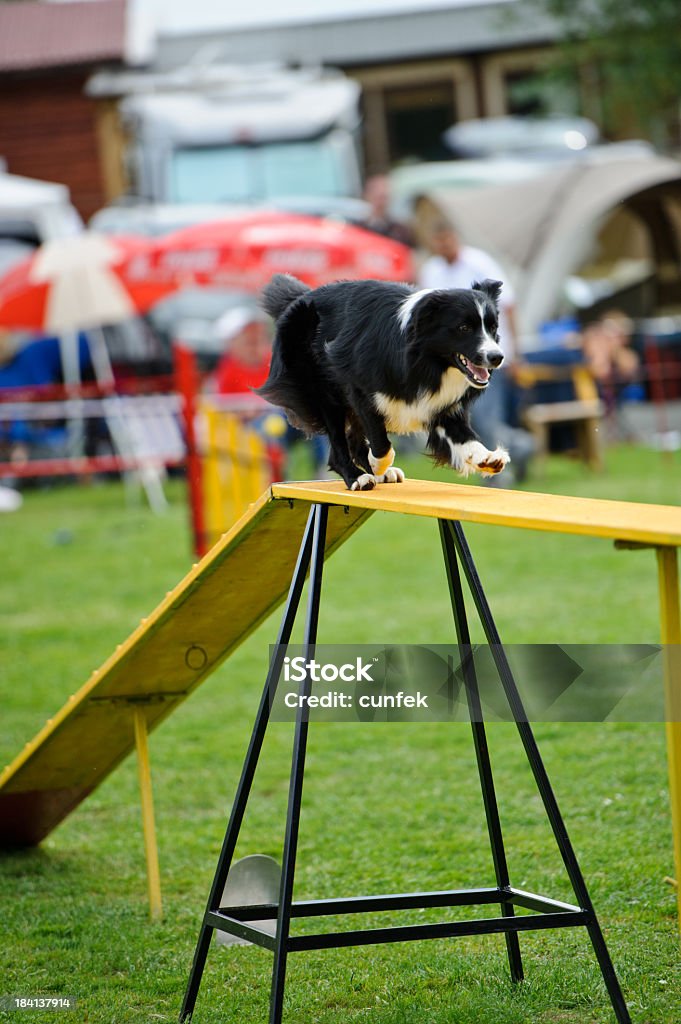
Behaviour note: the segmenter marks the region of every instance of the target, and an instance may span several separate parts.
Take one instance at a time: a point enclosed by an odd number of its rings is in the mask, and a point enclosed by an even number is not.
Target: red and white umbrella
[[[222,220],[193,226],[180,230],[151,243],[147,249],[133,256],[124,271],[129,286],[145,283],[150,289],[174,281],[177,286],[210,286],[256,291],[262,288],[276,272],[284,272],[292,274],[314,287],[341,279],[374,279],[408,281],[414,278],[411,251],[404,245],[355,226],[315,217],[268,211],[255,211]]]
[[[367,278],[406,281],[413,279],[412,252],[402,244],[357,227],[314,217],[267,211],[255,211],[222,220],[188,227],[157,240],[99,235],[92,233],[47,242],[0,279],[0,327],[41,331],[56,335],[118,322],[147,310],[158,300],[181,287],[204,286],[259,291],[276,272],[289,272],[314,287],[336,280]]]
[[[0,327],[38,331],[48,334],[58,335],[122,321],[144,311],[176,287],[172,282],[128,281],[124,269],[133,258],[147,248],[148,243],[145,239],[107,237],[86,232],[76,236],[49,241],[38,248],[36,252],[9,270],[0,280]]]

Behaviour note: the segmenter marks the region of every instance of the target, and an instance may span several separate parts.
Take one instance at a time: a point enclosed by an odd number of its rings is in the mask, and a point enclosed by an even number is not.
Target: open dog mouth
[[[490,378],[490,372],[488,368],[480,365],[475,364],[459,353],[455,353],[455,364],[474,386],[478,388],[484,388],[488,385]]]

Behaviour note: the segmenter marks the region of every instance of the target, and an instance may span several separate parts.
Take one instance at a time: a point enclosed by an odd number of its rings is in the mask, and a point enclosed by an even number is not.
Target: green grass
[[[0,855],[0,993],[76,995],[79,1008],[56,1019],[111,1024],[176,1020],[228,810],[237,781],[276,623],[271,619],[151,737],[165,915],[163,925],[149,925],[135,763],[129,759],[36,850]],[[169,513],[156,518],[141,505],[129,508],[118,485],[30,492],[21,511],[0,520],[0,554],[4,580],[0,593],[0,765],[7,763],[191,565],[181,484],[175,483]],[[457,725],[338,725],[321,725],[311,732],[296,883],[297,898],[493,884],[493,876],[467,726]],[[546,724],[536,727],[537,736],[610,945],[636,1024],[675,1024],[681,1015],[681,976],[674,892],[663,878],[673,873],[663,726],[652,724]],[[285,1022],[400,1024],[604,1024],[613,1018],[586,935],[580,930],[522,936],[527,982],[510,987],[501,936],[296,954],[289,960]],[[507,642],[658,642],[655,559],[650,551],[618,552],[601,540],[470,526],[466,531],[502,635]],[[330,561],[325,573],[320,642],[451,643],[453,628],[434,523],[377,513]],[[512,726],[489,727],[513,882],[566,900],[572,897]],[[566,460],[552,460],[538,490],[676,504],[681,500],[681,466],[642,450],[612,450],[607,473],[594,477]],[[196,1024],[253,1024],[266,1020],[271,955],[254,947],[212,948],[195,1014]],[[292,727],[276,723],[270,728],[237,854],[264,853],[281,857]],[[25,1022],[50,1019],[29,1011],[0,1018]],[[406,468],[422,476],[429,465],[420,458]],[[391,921],[427,920],[428,914],[401,915]]]

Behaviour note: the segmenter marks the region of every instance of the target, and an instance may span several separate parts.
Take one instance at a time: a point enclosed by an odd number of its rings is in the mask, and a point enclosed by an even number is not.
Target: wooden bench
[[[526,364],[518,368],[516,380],[519,386],[528,392],[538,384],[545,383],[571,382],[575,395],[574,399],[552,402],[531,402],[525,406],[522,415],[525,424],[537,441],[537,456],[541,463],[549,453],[550,427],[557,424],[570,424],[574,426],[577,436],[577,445],[580,456],[591,469],[601,469],[603,464],[600,425],[605,409],[604,404],[599,397],[595,381],[586,366],[580,365],[562,367],[543,364]]]

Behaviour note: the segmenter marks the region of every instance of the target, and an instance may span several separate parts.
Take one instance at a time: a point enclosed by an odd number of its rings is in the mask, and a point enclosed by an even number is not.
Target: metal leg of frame
[[[309,710],[305,701],[301,698],[297,711],[292,758],[287,816],[280,888],[270,1005],[270,1024],[282,1024],[283,1005],[294,880],[309,719]],[[304,638],[304,654],[306,662],[313,656],[317,633],[328,510],[327,506],[315,505],[314,535],[307,614]],[[311,693],[311,677],[307,675],[301,683],[299,697],[306,698]]]
[[[517,687],[461,525],[456,521],[448,526],[488,642],[491,646],[494,659],[527,757],[573,889],[581,907],[589,913],[590,921],[587,928],[616,1017],[619,1024],[632,1024],[629,1012],[574,850],[570,840]]]
[[[280,674],[287,645],[290,639],[312,552],[316,515],[312,507],[307,521],[278,634],[275,654],[270,665],[248,748],[206,909],[206,913],[218,909],[224,887],[233,857],[269,719],[271,702]],[[190,1019],[193,1013],[214,928],[204,920],[199,935],[192,966],[179,1018],[180,1023]]]
[[[502,889],[510,886],[510,880],[490,757],[475,667],[471,657],[471,641],[455,547],[447,523],[441,520],[439,525],[450,595],[463,671],[468,706],[472,729],[474,746],[497,885]],[[505,937],[512,981],[521,982],[524,976],[518,933],[508,931]],[[513,917],[516,911],[511,903],[502,903],[501,910],[503,917]]]

